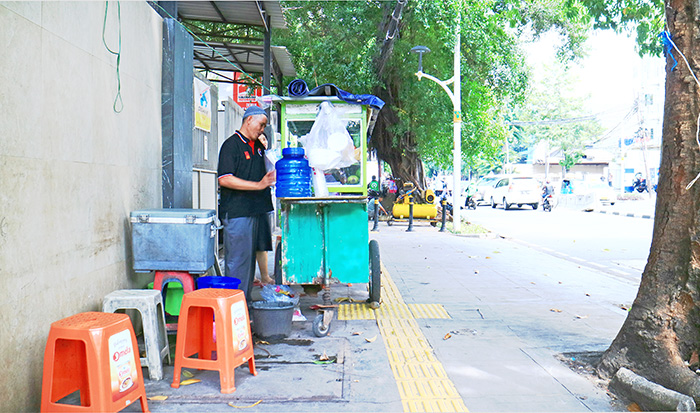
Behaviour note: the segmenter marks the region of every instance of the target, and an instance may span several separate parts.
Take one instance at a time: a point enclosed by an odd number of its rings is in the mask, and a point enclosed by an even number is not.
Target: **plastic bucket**
[[[182,301],[184,293],[182,283],[175,281],[169,281],[163,287],[164,311],[168,314],[174,316],[179,316]],[[153,289],[153,282],[148,284],[148,289]]]
[[[238,289],[241,282],[241,280],[237,278],[224,276],[203,276],[198,278],[196,282],[197,285],[197,289],[210,288],[233,289]]]
[[[274,340],[286,337],[291,333],[292,321],[294,310],[294,304],[274,302],[257,301],[251,303],[253,326],[253,330],[257,337],[264,339],[269,339]]]

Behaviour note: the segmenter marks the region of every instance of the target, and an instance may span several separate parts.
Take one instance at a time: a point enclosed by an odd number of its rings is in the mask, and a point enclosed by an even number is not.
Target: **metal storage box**
[[[150,209],[131,212],[130,217],[132,225],[132,245],[134,260],[134,271],[139,272],[147,272],[156,270],[183,271],[194,273],[204,273],[215,263],[215,241],[218,228],[214,210],[192,209]]]

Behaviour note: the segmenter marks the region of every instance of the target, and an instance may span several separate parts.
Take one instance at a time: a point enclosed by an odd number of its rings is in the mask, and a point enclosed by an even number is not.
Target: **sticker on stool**
[[[110,363],[110,371],[112,395],[113,401],[115,401],[122,397],[124,392],[130,389],[137,382],[138,374],[135,361],[131,335],[129,330],[124,330],[111,336],[108,341],[109,345]]]
[[[250,340],[249,333],[249,324],[247,321],[245,304],[242,300],[231,304],[231,311],[234,346],[238,351],[244,350],[248,345]]]

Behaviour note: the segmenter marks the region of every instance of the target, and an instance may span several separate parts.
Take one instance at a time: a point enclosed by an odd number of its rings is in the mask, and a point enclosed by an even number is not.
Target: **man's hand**
[[[276,175],[275,170],[273,170],[269,172],[259,181],[260,189],[264,189],[269,187],[275,184],[276,180]]]
[[[269,172],[259,181],[250,181],[241,179],[232,175],[226,175],[218,178],[219,186],[235,190],[252,191],[263,190],[275,184],[276,181],[275,170]]]

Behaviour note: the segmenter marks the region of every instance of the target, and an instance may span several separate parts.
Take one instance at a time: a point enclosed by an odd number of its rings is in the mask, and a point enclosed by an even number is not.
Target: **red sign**
[[[233,99],[241,108],[245,109],[254,105],[259,106],[255,98],[262,96],[262,88],[259,83],[259,80],[250,77],[240,72],[234,72],[234,80],[239,83],[234,83],[233,88]]]

